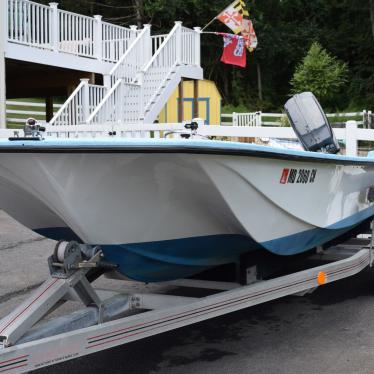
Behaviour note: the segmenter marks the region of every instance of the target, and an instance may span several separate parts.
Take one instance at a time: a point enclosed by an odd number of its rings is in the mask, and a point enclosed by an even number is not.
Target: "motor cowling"
[[[327,117],[318,101],[312,92],[305,92],[304,93],[298,94],[289,99],[285,105],[285,110],[292,126],[301,143],[305,150],[313,152],[322,152],[335,154],[339,152],[340,148]]]

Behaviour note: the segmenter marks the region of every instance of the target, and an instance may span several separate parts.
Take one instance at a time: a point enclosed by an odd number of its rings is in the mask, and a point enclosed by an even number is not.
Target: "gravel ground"
[[[39,374],[52,373],[94,373],[173,374],[202,373],[206,374],[241,373],[304,373],[374,373],[374,272],[367,270],[356,276],[321,288],[311,295],[303,297],[289,297],[143,340],[35,372]],[[0,211],[0,317],[4,315],[22,300],[48,276],[48,270],[46,260],[53,248],[54,242],[33,234]],[[118,287],[118,282],[104,280],[97,283],[100,288]]]

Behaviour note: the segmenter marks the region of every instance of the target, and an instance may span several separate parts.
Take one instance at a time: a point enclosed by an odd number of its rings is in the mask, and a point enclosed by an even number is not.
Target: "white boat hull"
[[[85,151],[85,147],[61,149],[47,142],[26,152],[10,148],[0,154],[0,206],[19,221],[32,229],[55,239],[72,239],[59,236],[73,233],[85,243],[103,246],[107,259],[120,264],[120,270],[127,276],[146,281],[164,280],[189,275],[207,268],[235,260],[243,253],[254,249],[263,248],[280,255],[290,255],[303,252],[337,237],[374,214],[373,204],[367,196],[374,181],[374,163],[367,159],[350,160],[335,156],[310,158],[307,152],[273,153],[262,147],[246,146],[241,154],[220,147],[219,142],[212,142],[216,148],[206,153],[206,142],[189,141],[188,152],[181,147],[182,142],[124,142],[113,151],[113,145],[98,145]],[[161,144],[159,149],[149,150],[149,144]],[[142,266],[149,270],[144,274],[138,269]]]

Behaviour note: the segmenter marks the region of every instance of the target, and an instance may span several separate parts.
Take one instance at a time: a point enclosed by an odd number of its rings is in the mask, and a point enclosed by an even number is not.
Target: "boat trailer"
[[[22,373],[53,365],[182,327],[290,295],[304,295],[323,285],[355,275],[373,264],[373,236],[365,242],[358,239],[348,244],[332,247],[327,250],[320,250],[313,256],[314,260],[323,260],[323,265],[262,281],[255,281],[253,268],[245,269],[246,279],[243,283],[192,279],[187,279],[163,283],[174,286],[214,290],[212,295],[201,297],[190,297],[162,294],[102,292],[93,288],[91,282],[103,274],[115,274],[113,267],[103,262],[102,254],[99,247],[91,247],[73,242],[62,242],[57,245],[52,256],[48,260],[51,276],[25,301],[10,314],[0,321],[0,373]],[[86,307],[65,316],[42,322],[42,319],[67,300],[81,300]]]

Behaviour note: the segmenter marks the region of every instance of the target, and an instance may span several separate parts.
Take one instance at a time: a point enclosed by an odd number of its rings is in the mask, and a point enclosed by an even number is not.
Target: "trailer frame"
[[[89,284],[86,274],[100,262],[100,251],[93,251],[89,260],[82,260],[78,255],[72,262],[72,247],[64,244],[70,251],[68,257],[59,255],[60,263],[53,262],[50,258],[51,276],[24,302],[10,314],[0,321],[0,373],[24,373],[63,362],[145,338],[216,317],[290,295],[303,295],[312,291],[323,285],[343,279],[359,273],[373,263],[373,240],[367,245],[358,244],[334,247],[326,251],[316,251],[315,259],[332,261],[322,265],[275,278],[246,285],[230,282],[219,282],[190,279],[164,283],[178,286],[220,290],[222,291],[201,298],[156,294],[118,294],[115,304],[111,298],[106,300]],[[58,333],[64,329],[72,329],[72,325],[52,321],[41,325],[41,332],[33,326],[60,302],[73,297],[80,298],[87,307],[81,313],[86,318],[88,312],[97,322],[89,327],[79,327],[68,332]],[[124,312],[138,313],[118,318]],[[53,331],[57,333],[48,337]]]

